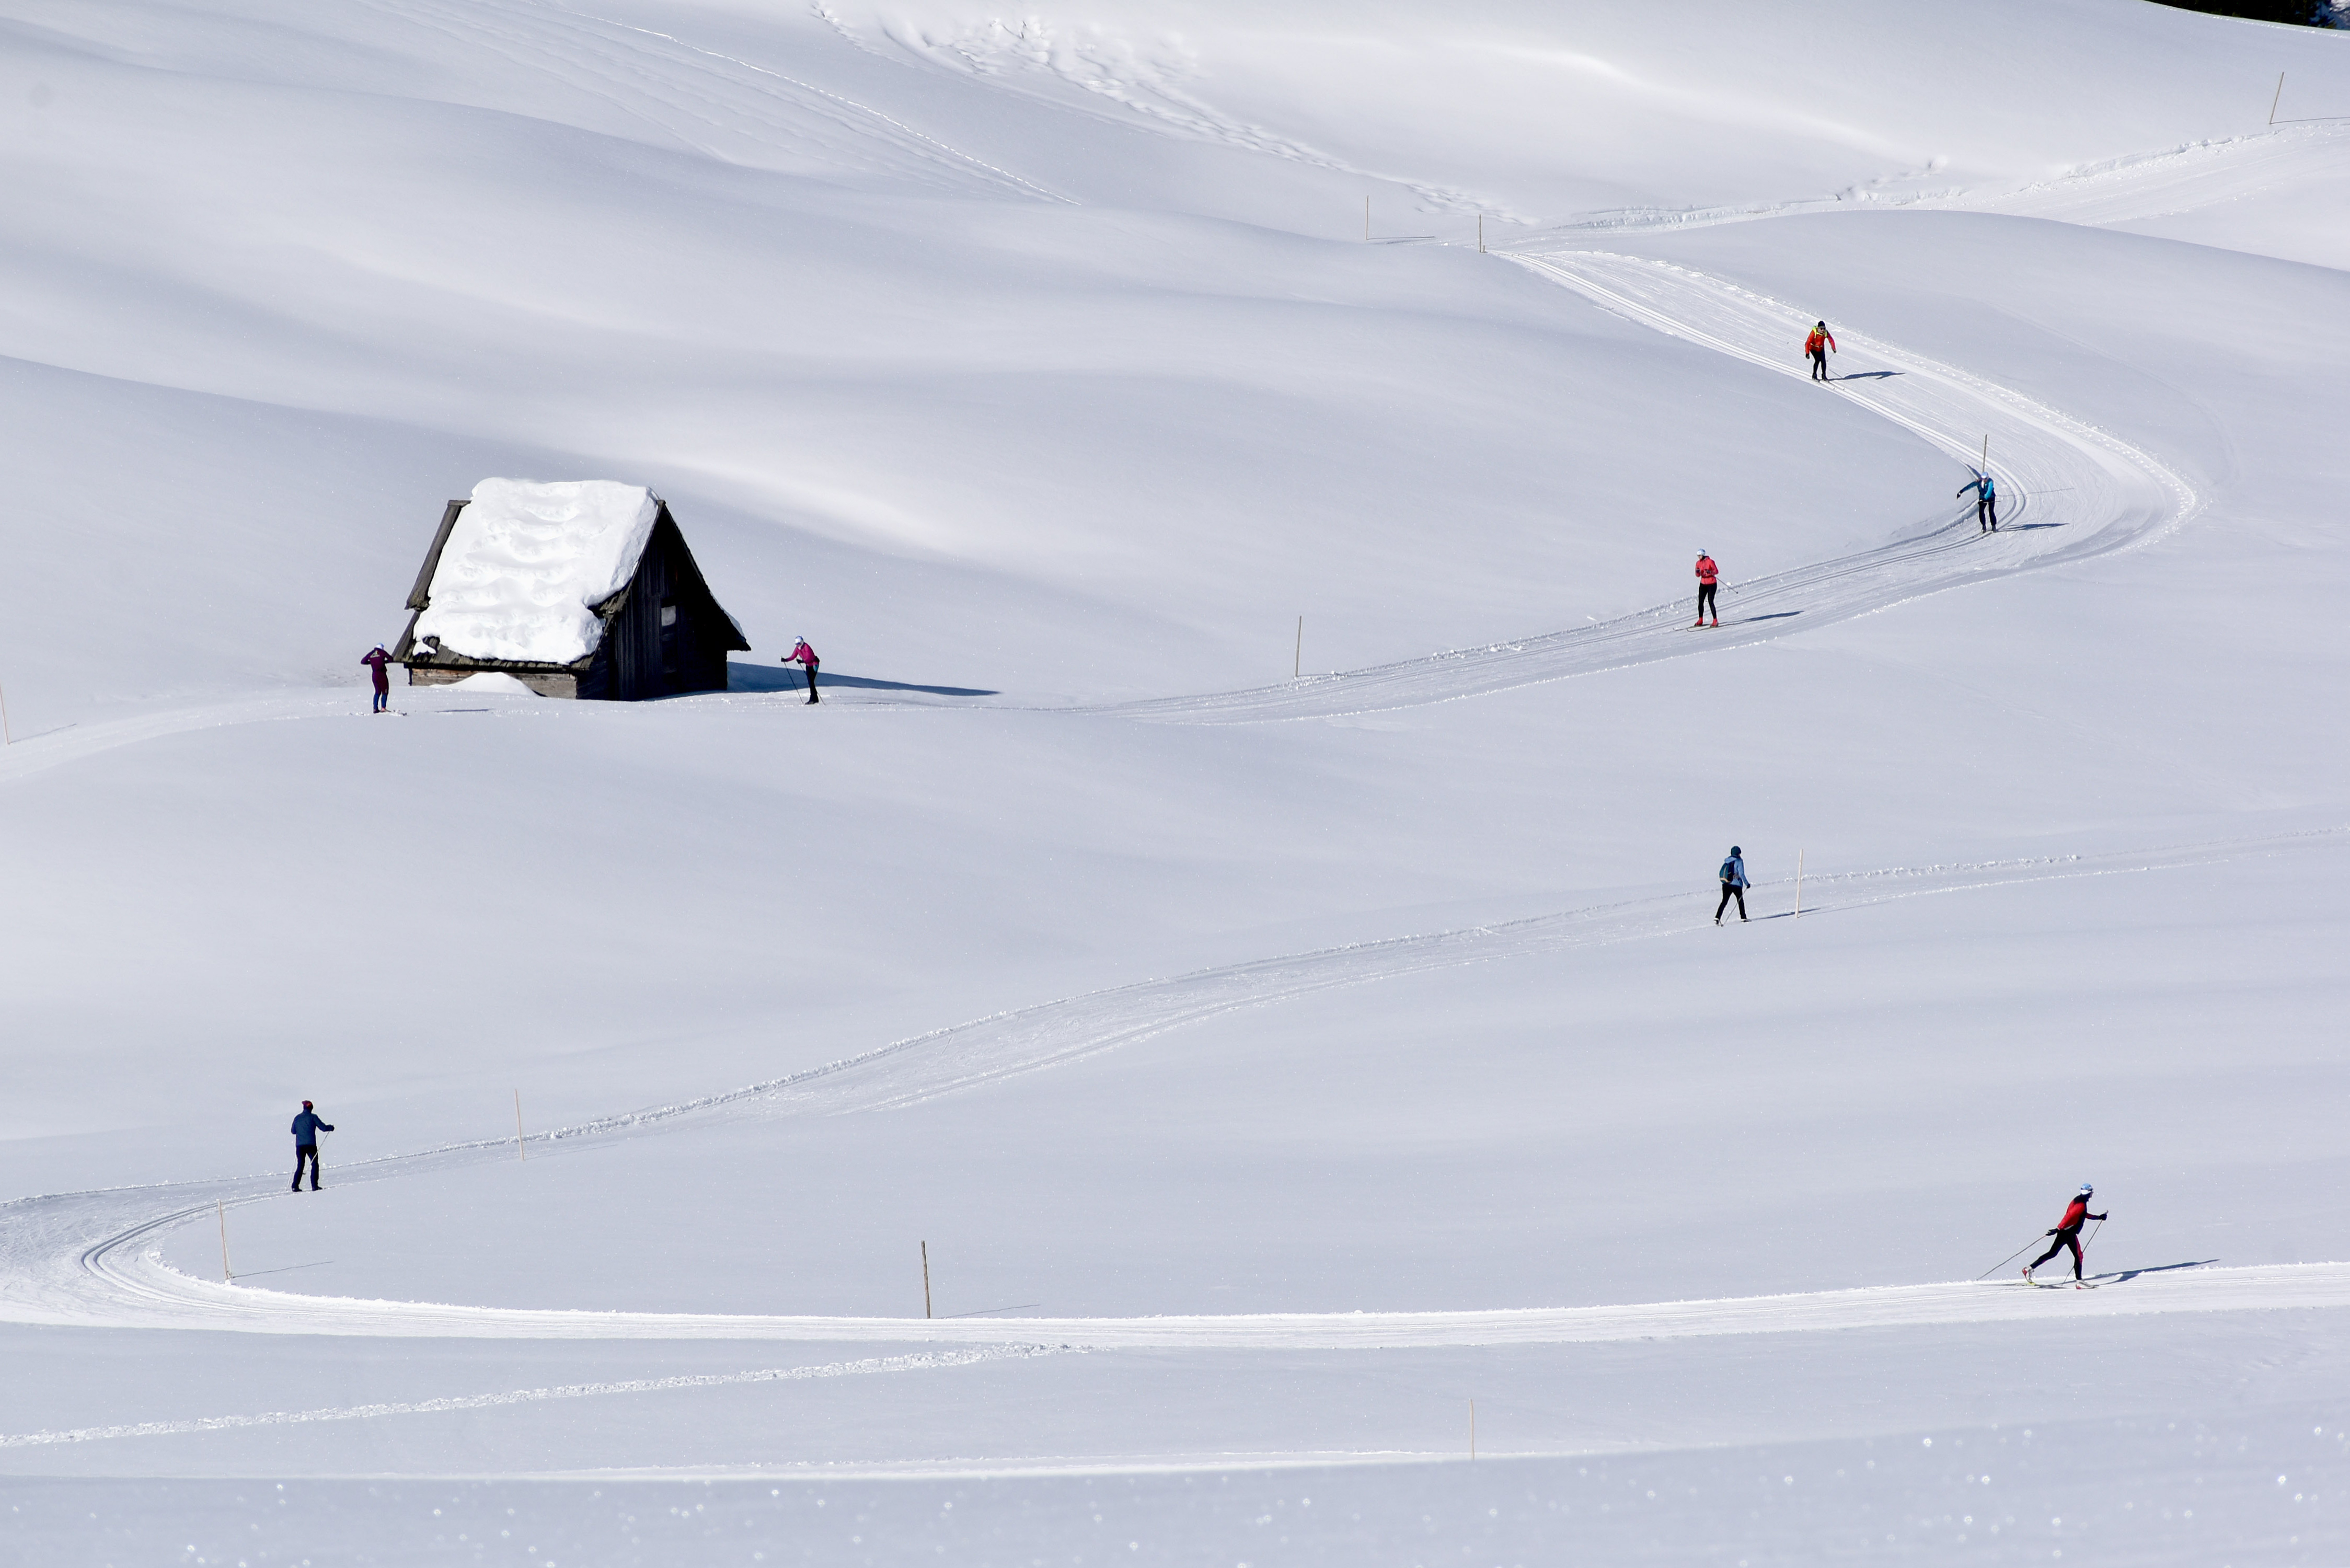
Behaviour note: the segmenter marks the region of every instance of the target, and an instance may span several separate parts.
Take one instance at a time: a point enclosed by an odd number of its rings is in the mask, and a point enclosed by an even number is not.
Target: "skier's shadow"
[[[1884,369],[1872,372],[1860,372],[1847,373],[1833,379],[1838,380],[1846,380],[1867,379],[1885,379],[1901,375],[1906,373],[1893,369]]]
[[[2215,1259],[2184,1262],[2168,1265],[2151,1266],[2095,1276],[2101,1283],[2126,1282],[2143,1275],[2204,1267],[2216,1263],[2220,1260]]]

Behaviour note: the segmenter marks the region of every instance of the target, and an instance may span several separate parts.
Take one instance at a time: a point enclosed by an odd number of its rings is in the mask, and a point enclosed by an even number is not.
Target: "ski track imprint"
[[[1137,701],[1082,710],[1158,722],[1215,724],[1337,717],[1451,701],[1710,650],[1757,644],[1872,613],[1910,598],[2139,546],[2163,535],[2199,510],[2202,498],[2178,475],[2142,450],[2010,389],[1860,333],[1845,334],[1837,379],[1822,388],[1903,427],[1963,463],[1980,464],[1984,437],[2002,494],[2002,531],[1982,535],[1970,505],[1873,549],[1721,587],[1722,628],[1692,635],[1687,619],[1694,596],[1583,628],[1256,689]],[[1634,322],[1792,378],[1809,379],[1795,353],[1812,320],[1792,306],[1693,269],[1651,259],[1534,243],[1499,254]]]
[[[395,1416],[663,1389],[949,1367],[1065,1348],[1355,1349],[1525,1345],[2350,1305],[2350,1264],[2192,1269],[2114,1275],[2090,1293],[1959,1282],[1637,1305],[1430,1313],[1347,1313],[1104,1319],[909,1320],[524,1310],[311,1296],[193,1279],[164,1265],[152,1244],[165,1230],[279,1191],[276,1175],[36,1198],[0,1206],[0,1322],[370,1336],[593,1340],[699,1339],[933,1345],[959,1348],[812,1366],[541,1388],[452,1398],[0,1436],[0,1448]],[[1842,379],[1826,388],[1968,462],[1987,432],[2013,532],[1981,537],[1969,508],[1874,549],[1723,588],[1723,629],[1691,639],[1683,599],[1602,624],[1262,689],[1073,710],[1170,722],[1231,723],[1332,717],[1451,701],[1809,631],[1920,596],[2145,545],[2193,516],[2201,500],[2178,475],[2141,450],[2004,387],[1861,334],[1846,335]],[[1413,973],[1668,936],[1702,926],[1701,900],[1677,895],[1244,963],[1068,998],[939,1031],[785,1079],[542,1135],[538,1141],[618,1139],[711,1120],[883,1110],[1129,1044],[1232,1011]],[[418,25],[475,32],[484,47],[569,75],[670,134],[701,146],[722,121],[774,148],[895,164],[906,177],[1063,199],[837,95],[626,24],[574,15],[565,36],[534,35],[518,12],[469,14],[425,0],[400,6]],[[1686,267],[1587,248],[1555,234],[1498,254],[1640,325],[1789,376],[1807,317],[1787,305]],[[2331,151],[2337,128],[2314,128],[2257,146],[2184,150],[2012,193],[1991,209],[2114,223],[2211,200],[2247,160],[2283,165]],[[2150,872],[2261,854],[2340,850],[2350,839],[2336,831],[2139,854],[1814,877],[1814,915],[1892,899],[2064,877]],[[0,778],[20,776],[108,750],[193,729],[341,713],[350,696],[276,697],[156,713],[47,736],[0,761]],[[590,31],[626,32],[696,57],[703,94],[656,93]],[[502,1143],[452,1147],[344,1168],[342,1180],[376,1181],[506,1158]]]
[[[1092,1347],[1346,1348],[1559,1343],[1691,1334],[1795,1332],[2093,1314],[2350,1304],[2350,1264],[2153,1275],[2079,1300],[1970,1285],[1926,1285],[1736,1301],[1464,1313],[1309,1314],[1239,1317],[939,1321],[508,1309],[312,1296],[194,1279],[165,1265],[155,1244],[165,1231],[282,1192],[279,1172],[232,1179],[36,1197],[0,1206],[0,1323],[379,1336],[613,1340],[694,1338],[994,1345],[1052,1342]],[[818,1069],[689,1103],[631,1113],[534,1137],[542,1146],[605,1142],[719,1122],[889,1109],[1114,1049],[1243,1008],[1270,1005],[1331,989],[1472,964],[1544,956],[1701,930],[1710,921],[1702,896],[1683,893],[1236,964],[1070,997],[923,1034]],[[2076,877],[2152,873],[2259,856],[2337,852],[2350,846],[2350,827],[2137,853],[1820,875],[1805,880],[1814,919],[1895,899]],[[506,1140],[456,1146],[341,1168],[340,1182],[385,1180],[511,1158]]]
[[[779,1382],[789,1382],[963,1366],[986,1361],[1059,1353],[1047,1345],[1006,1345],[789,1367],[572,1385],[418,1400],[9,1434],[0,1434],[0,1449],[53,1446],[109,1439],[368,1419],[390,1416],[435,1414],[597,1397]]]

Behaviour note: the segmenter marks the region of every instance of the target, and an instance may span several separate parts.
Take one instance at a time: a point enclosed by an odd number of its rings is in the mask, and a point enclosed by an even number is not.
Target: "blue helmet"
[[[1739,856],[1742,855],[1742,849],[1739,846],[1734,845],[1730,852],[1733,856]]]
[[[2094,1191],[2094,1184],[2084,1182],[2079,1189],[2079,1196],[2085,1197],[2093,1195]]]

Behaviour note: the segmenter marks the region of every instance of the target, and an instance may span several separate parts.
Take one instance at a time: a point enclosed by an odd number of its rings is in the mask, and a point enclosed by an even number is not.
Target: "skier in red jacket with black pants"
[[[1699,582],[1698,618],[1693,627],[1704,627],[1709,611],[1713,614],[1713,626],[1719,627],[1718,610],[1714,604],[1717,587],[1718,566],[1708,553],[1700,549],[1694,569]]]
[[[2065,1211],[2059,1227],[2046,1233],[2054,1239],[2047,1251],[2022,1271],[2025,1281],[2031,1282],[2033,1271],[2069,1247],[2072,1252],[2075,1283],[2082,1280],[2083,1254],[2079,1241],[2080,1227],[2087,1220],[2105,1220],[2108,1216],[2102,1214],[2089,1214],[2087,1205],[2094,1194],[2093,1184],[2084,1183]]]
[[[1835,341],[1824,320],[1819,322],[1806,338],[1804,350],[1812,363],[1812,379],[1824,381],[1832,379],[1827,369],[1827,354],[1837,349]]]

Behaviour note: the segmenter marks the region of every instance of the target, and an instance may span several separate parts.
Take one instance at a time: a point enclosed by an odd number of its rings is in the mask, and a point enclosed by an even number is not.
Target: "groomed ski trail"
[[[1963,212],[2036,217],[2096,228],[2199,211],[2337,168],[2350,140],[2350,119],[2294,119],[2289,116],[2272,127],[2241,137],[2220,138],[2090,163],[2022,186],[1950,188],[1920,174],[1827,196],[1682,209],[1639,207],[1592,212],[1550,226],[1514,248],[1524,249],[1616,237],[1682,231],[1792,216],[1904,210]]]
[[[1721,628],[1690,633],[1694,595],[1582,628],[1255,689],[1035,711],[1127,717],[1149,722],[1218,724],[1338,717],[1433,703],[1769,640],[1853,618],[1915,597],[2135,547],[2158,538],[2194,514],[2203,501],[2179,476],[2139,449],[1993,382],[1847,330],[1837,380],[1812,390],[1846,399],[1910,431],[1962,462],[1976,462],[1986,433],[2001,495],[2002,532],[1982,535],[1971,507],[1937,507],[1932,521],[1882,546],[1721,587]],[[1811,320],[1794,307],[1705,274],[1667,263],[1587,250],[1542,251],[1532,243],[1518,253],[1497,252],[1638,323],[1803,381],[1809,378],[1795,354]],[[293,693],[155,712],[30,739],[0,760],[0,783],[126,745],[203,728],[354,712],[357,687],[329,697]],[[835,702],[855,708],[931,708],[939,705],[836,694]],[[410,688],[401,701],[409,711],[450,711],[421,698]],[[673,700],[681,704],[734,700],[719,693]],[[1019,709],[1017,701],[973,705]]]
[[[2012,1282],[1931,1283],[1779,1295],[1617,1305],[1474,1311],[1302,1313],[1100,1318],[990,1317],[956,1320],[514,1309],[296,1295],[192,1279],[135,1250],[109,1257],[104,1269],[127,1306],[143,1301],[165,1308],[176,1328],[369,1337],[626,1341],[716,1340],[1101,1349],[1358,1350],[1615,1343],[1638,1340],[2123,1316],[2170,1313],[2350,1307],[2350,1262],[2217,1268],[2193,1262],[2100,1277],[2110,1288],[2095,1292],[2042,1291]]]
[[[1336,988],[1473,964],[1700,932],[1711,925],[1709,893],[1678,892],[1504,923],[1398,938],[1225,966],[1062,999],[929,1033],[808,1072],[681,1104],[617,1116],[531,1138],[542,1147],[614,1141],[660,1130],[688,1130],[721,1121],[854,1113],[899,1106],[1132,1044],[1243,1008],[1269,1005]],[[271,1201],[285,1192],[282,1171],[265,1175],[36,1197],[0,1206],[0,1322],[102,1327],[240,1329],[250,1332],[560,1337],[906,1337],[907,1326],[842,1331],[846,1320],[511,1311],[387,1302],[352,1303],[191,1280],[149,1255],[163,1232],[211,1218],[214,1205]],[[2147,873],[2273,854],[2336,853],[2350,847],[2350,827],[2136,853],[1815,875],[1806,880],[1807,915],[1814,919],[1890,900],[2057,879]],[[508,1160],[512,1140],[499,1139],[333,1168],[337,1186]],[[1436,1325],[1474,1319],[1519,1322],[1519,1314],[1399,1314]],[[1039,1320],[1002,1319],[1031,1340],[1047,1336]],[[967,1330],[924,1330],[913,1337],[954,1340]],[[981,1329],[975,1343],[1004,1338]]]
[[[1812,391],[1844,398],[1909,431],[1961,462],[1978,463],[1985,436],[2001,493],[2001,532],[1983,535],[1970,504],[1882,546],[1767,576],[1721,586],[1721,629],[1688,635],[1695,593],[1613,620],[1554,633],[1244,691],[1129,702],[1087,710],[1159,722],[1217,724],[1336,717],[1450,701],[1773,639],[1853,618],[1918,597],[2139,546],[2175,528],[2201,506],[2201,497],[2178,475],[2140,449],[1995,382],[1849,330],[1835,360],[1840,379]],[[1798,350],[1813,318],[1790,306],[1694,269],[1639,257],[1531,243],[1500,254],[1639,324],[1796,379],[1809,380]]]

